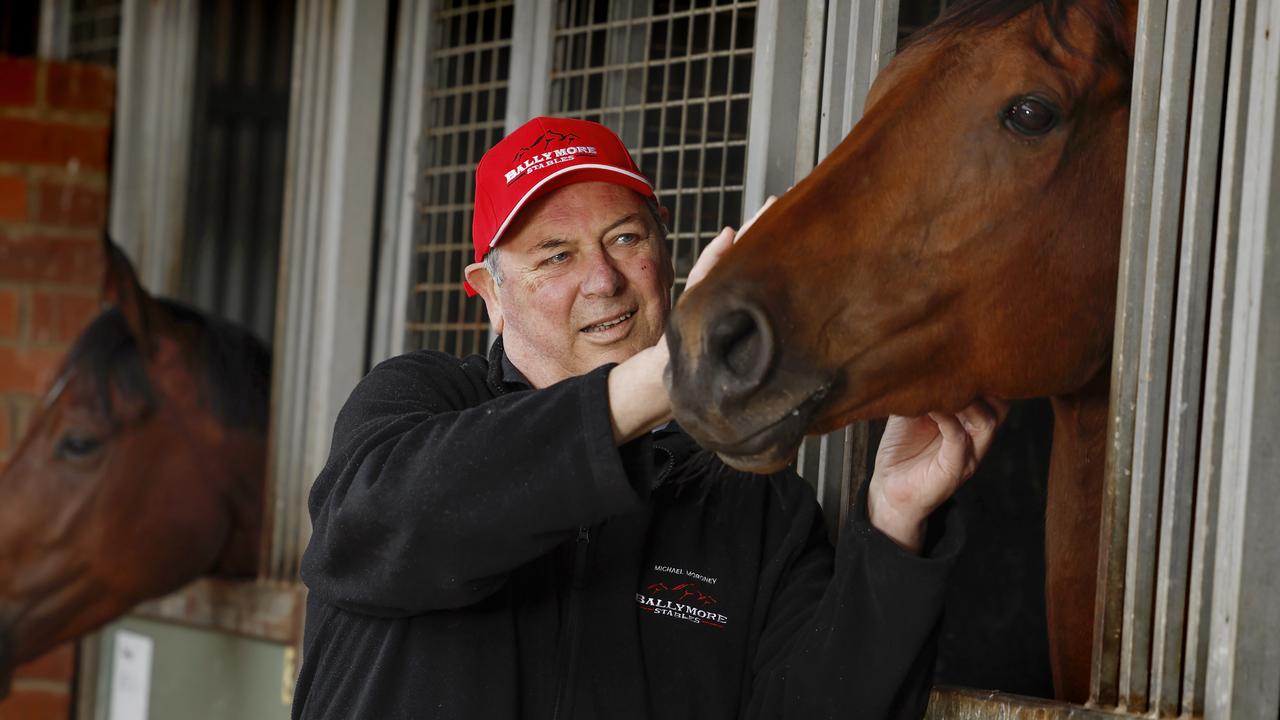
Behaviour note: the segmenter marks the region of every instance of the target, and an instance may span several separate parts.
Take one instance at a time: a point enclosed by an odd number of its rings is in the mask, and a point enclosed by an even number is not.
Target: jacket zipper
[[[563,642],[568,651],[562,654],[564,660],[560,670],[557,695],[553,712],[553,720],[571,717],[571,700],[575,685],[581,614],[582,591],[586,584],[587,562],[590,539],[590,528],[584,525],[579,527],[576,543],[573,573],[571,580],[570,602],[566,630]]]

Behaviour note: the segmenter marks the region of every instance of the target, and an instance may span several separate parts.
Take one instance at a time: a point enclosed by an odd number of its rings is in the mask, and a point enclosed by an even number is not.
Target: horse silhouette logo
[[[705,606],[717,604],[719,600],[712,595],[701,590],[697,583],[688,582],[670,586],[662,582],[657,582],[647,586],[648,591],[655,597],[663,596],[688,605],[691,600]]]
[[[517,163],[527,154],[535,152],[544,152],[550,149],[553,144],[566,144],[577,140],[578,136],[574,133],[562,133],[552,130],[546,130],[531,144],[517,151],[512,162]]]

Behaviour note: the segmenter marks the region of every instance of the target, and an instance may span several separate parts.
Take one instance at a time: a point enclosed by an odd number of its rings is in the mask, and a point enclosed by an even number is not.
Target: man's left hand
[[[955,493],[974,472],[991,445],[998,427],[1008,413],[1008,402],[988,398],[978,400],[956,414],[935,413],[913,418],[893,416],[889,420],[876,457],[876,465],[867,495],[868,513],[872,524],[904,548],[917,553],[922,549],[927,518],[939,506]]]

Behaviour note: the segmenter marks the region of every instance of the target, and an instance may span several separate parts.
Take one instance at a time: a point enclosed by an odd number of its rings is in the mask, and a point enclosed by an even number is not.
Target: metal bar
[[[795,81],[802,77],[805,66],[803,54],[809,3],[762,0],[757,5],[749,126],[748,152],[743,203],[745,216],[753,214],[769,195],[780,195],[794,184],[801,123],[814,120],[818,116],[817,107],[801,108],[802,82]]]
[[[1200,3],[1197,31],[1195,65],[1183,210],[1181,247],[1165,460],[1165,494],[1156,585],[1155,635],[1152,651],[1150,707],[1158,715],[1175,715],[1181,708],[1193,714],[1202,713],[1203,671],[1195,669],[1197,651],[1207,637],[1207,625],[1200,625],[1195,610],[1199,598],[1194,561],[1196,545],[1203,546],[1205,533],[1212,527],[1206,518],[1198,520],[1194,514],[1195,504],[1209,502],[1205,492],[1214,487],[1205,477],[1196,478],[1196,452],[1199,433],[1199,413],[1203,397],[1204,344],[1208,315],[1208,285],[1211,262],[1225,73],[1229,4],[1222,2]]]
[[[1195,510],[1197,531],[1192,548],[1186,659],[1182,705],[1185,713],[1201,714],[1205,711],[1210,628],[1218,532],[1217,528],[1226,445],[1235,441],[1225,436],[1232,328],[1231,304],[1235,293],[1235,272],[1246,145],[1245,140],[1250,92],[1248,59],[1252,48],[1252,36],[1247,30],[1253,26],[1256,2],[1236,3],[1231,22],[1221,161],[1215,232],[1208,335],[1206,344],[1204,395],[1199,441],[1198,484]]]
[[[1108,429],[1109,444],[1105,477],[1090,698],[1093,705],[1110,705],[1118,703],[1121,635],[1123,620],[1125,565],[1127,550],[1134,424],[1140,351],[1142,291],[1146,268],[1150,210],[1165,20],[1165,4],[1157,1],[1139,4],[1126,171],[1124,216],[1122,230]]]
[[[1273,31],[1280,18],[1280,0],[1260,0],[1253,26],[1243,28],[1253,39],[1243,175],[1227,405],[1224,417],[1226,437],[1236,439],[1224,455],[1207,687],[1206,719],[1245,717],[1275,717],[1280,711],[1280,593],[1280,543],[1276,543],[1276,521],[1280,506],[1280,372],[1280,276],[1280,136],[1280,34]]]
[[[939,687],[933,690],[925,716],[926,720],[1114,720],[1118,718],[1132,718],[1136,716],[1093,707],[1069,705],[1042,699],[965,688]]]
[[[404,352],[410,294],[409,279],[413,251],[414,225],[418,212],[415,199],[419,169],[423,162],[421,138],[426,87],[426,70],[430,55],[430,31],[433,0],[403,0],[398,10],[390,124],[386,143],[384,185],[378,276],[375,286],[376,299],[373,340],[367,365],[372,366],[381,360]]]
[[[1181,558],[1186,552],[1190,491],[1176,483],[1176,475],[1162,486],[1163,455],[1168,392],[1172,316],[1177,265],[1183,170],[1194,41],[1196,0],[1170,0],[1167,10],[1152,173],[1146,271],[1142,303],[1142,318],[1129,516],[1119,698],[1131,713],[1147,710],[1152,654],[1154,605],[1163,600],[1180,604],[1185,596],[1185,574],[1169,577],[1170,564],[1163,565],[1167,579],[1176,585],[1158,597],[1155,591],[1157,540],[1159,528],[1180,531],[1160,537],[1161,552],[1169,551]],[[1164,618],[1176,624],[1180,642],[1181,613],[1175,618]]]

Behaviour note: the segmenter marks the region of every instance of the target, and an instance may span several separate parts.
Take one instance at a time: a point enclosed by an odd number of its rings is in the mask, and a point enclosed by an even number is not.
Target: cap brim
[[[497,244],[522,208],[535,199],[555,189],[579,182],[600,181],[620,185],[657,201],[653,187],[643,176],[614,166],[594,163],[584,163],[570,166],[556,171],[541,179],[518,200],[509,212],[487,246],[491,249]],[[468,297],[474,297],[478,293],[465,279],[463,285]]]

